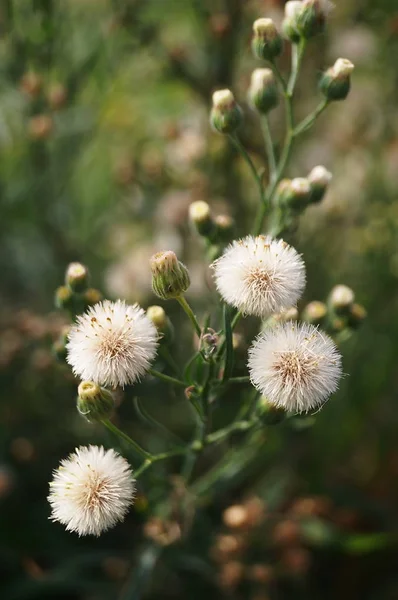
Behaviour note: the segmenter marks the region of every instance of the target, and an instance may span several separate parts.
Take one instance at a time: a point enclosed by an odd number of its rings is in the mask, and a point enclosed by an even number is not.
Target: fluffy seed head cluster
[[[252,383],[261,394],[266,397],[270,404],[290,412],[307,412],[320,407],[337,388],[342,374],[341,361],[341,356],[331,338],[310,324],[300,324],[290,321],[260,334],[249,351],[249,370]]]
[[[266,236],[248,236],[229,245],[222,256],[213,263],[214,275],[218,291],[226,302],[246,314],[264,317],[277,313],[294,306],[302,294],[305,286],[305,268],[304,263],[297,251],[282,240],[276,240]]]
[[[99,535],[119,522],[123,520],[134,499],[135,485],[131,469],[127,461],[112,449],[106,451],[103,447],[91,446],[77,448],[68,458],[63,460],[54,474],[53,480],[50,484],[50,492],[48,499],[52,509],[51,519],[65,525],[67,530],[76,532],[80,535]]]
[[[71,328],[67,349],[68,353],[67,360],[72,367],[75,374],[86,380],[92,381],[98,384],[116,387],[132,383],[145,374],[155,356],[158,336],[156,328],[145,314],[144,310],[137,305],[129,306],[123,301],[112,302],[107,300],[96,304],[85,313],[77,318],[77,324]]]

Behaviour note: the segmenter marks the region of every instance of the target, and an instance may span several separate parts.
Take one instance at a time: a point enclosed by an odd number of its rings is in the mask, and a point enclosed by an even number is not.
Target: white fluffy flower
[[[127,305],[122,301],[112,302],[106,300],[95,305],[77,319],[77,324],[71,329],[67,346],[68,355],[67,359],[75,374],[79,376],[84,380],[89,380],[102,385],[108,385],[114,387],[129,384],[140,378],[149,369],[151,361],[155,358],[158,334],[156,328],[146,315],[143,309],[137,305],[131,306]]]
[[[255,341],[249,351],[249,370],[252,383],[261,394],[266,397],[270,404],[290,412],[306,412],[320,407],[337,388],[342,374],[341,361],[341,356],[332,339],[310,324],[300,324],[291,321],[261,333]]]
[[[217,288],[225,302],[235,307],[246,314],[266,317],[272,314],[281,312],[295,305],[302,294],[305,286],[305,268],[304,263],[297,251],[282,240],[275,240],[270,237],[261,235],[256,237],[248,236],[229,245],[222,256],[213,263],[214,273]]]
[[[52,509],[51,519],[65,525],[67,530],[77,532],[80,536],[89,534],[98,536],[104,531],[112,527],[118,522],[123,520],[134,499],[135,484],[129,463],[112,449],[106,451],[103,447],[90,446],[77,448],[68,458],[63,460],[54,474],[53,480],[50,484],[50,492],[48,499]]]

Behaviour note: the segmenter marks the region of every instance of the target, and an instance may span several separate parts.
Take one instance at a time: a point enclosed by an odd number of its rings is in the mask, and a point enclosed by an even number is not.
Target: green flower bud
[[[146,315],[150,319],[157,329],[160,334],[162,334],[162,339],[168,343],[172,341],[174,332],[172,323],[164,310],[161,306],[154,305],[147,308]]]
[[[83,264],[76,262],[72,262],[74,263],[70,263],[66,271],[65,280],[66,285],[75,293],[83,293],[87,288],[89,280],[89,273],[87,268]]]
[[[235,234],[235,222],[232,217],[228,215],[223,214],[215,217],[214,221],[216,226],[216,232],[215,236],[218,241],[223,242],[228,242],[232,240]]]
[[[213,105],[210,116],[210,123],[217,131],[223,134],[230,134],[236,131],[242,121],[242,112],[239,106],[236,102],[232,93],[229,89],[225,89],[214,92],[212,99],[213,101]]]
[[[57,340],[53,343],[52,347],[52,351],[55,357],[61,362],[66,361],[67,353],[66,345],[68,340],[68,335],[71,328],[71,325],[67,325],[62,328],[60,335]]]
[[[283,49],[283,40],[272,19],[266,18],[260,18],[255,21],[253,25],[253,31],[254,33],[252,41],[252,48],[254,56],[260,59],[273,61],[272,60],[280,55]]]
[[[251,82],[248,93],[249,99],[252,106],[258,110],[261,114],[266,114],[278,105],[279,101],[279,94],[277,84],[273,73],[271,69],[263,68],[265,69],[257,69],[252,73]]]
[[[348,59],[339,58],[335,63],[333,67],[329,68],[322,76],[320,82],[320,90],[329,101],[337,101],[344,100],[347,96],[350,90],[351,84],[351,74],[354,69],[354,65]]]
[[[318,301],[311,301],[304,309],[302,315],[302,320],[315,325],[322,325],[326,319],[327,313],[327,307],[325,303]]]
[[[319,203],[323,198],[327,190],[329,184],[332,178],[332,174],[323,166],[316,166],[311,172],[308,177],[308,181],[310,182],[311,190],[311,196],[310,203]]]
[[[321,33],[325,30],[327,16],[331,7],[331,3],[327,0],[303,0],[301,8],[297,15],[297,28],[302,37],[309,39]]]
[[[109,418],[113,411],[115,404],[113,394],[108,390],[91,381],[82,381],[78,387],[77,408],[80,414],[86,418],[89,422],[94,422]]]
[[[343,285],[336,285],[332,290],[329,296],[329,303],[334,312],[338,315],[349,315],[351,311],[353,303],[354,303],[355,295],[352,289],[347,286]]]
[[[190,284],[190,280],[189,273],[185,265],[178,260],[174,252],[170,251],[160,252],[152,256],[150,263],[152,272],[152,287],[155,294],[160,298],[164,300],[181,296],[188,288]]]
[[[189,217],[190,221],[201,236],[208,238],[210,238],[214,235],[216,228],[213,218],[211,214],[211,210],[209,204],[203,201],[195,201],[190,205],[189,210]]]
[[[277,408],[273,405],[264,397],[260,397],[257,404],[256,409],[256,414],[262,423],[266,425],[275,425],[280,423],[286,418],[286,413],[283,409]]]
[[[348,317],[348,324],[351,328],[356,329],[359,327],[366,318],[367,314],[366,310],[361,304],[354,303],[351,307]]]
[[[307,178],[296,178],[292,180],[286,179],[281,181],[277,190],[277,194],[279,203],[294,210],[302,209],[309,204],[311,197],[311,187]]]
[[[101,292],[97,289],[93,288],[89,288],[84,292],[83,296],[83,300],[85,304],[86,307],[92,306],[92,305],[96,304],[102,300],[103,296]]]
[[[298,31],[297,22],[297,18],[299,13],[302,9],[302,4],[301,0],[289,0],[285,6],[285,15],[284,19],[282,23],[282,31],[284,36],[293,43],[297,44],[300,40],[300,34]]]
[[[74,300],[73,293],[69,287],[65,286],[61,286],[56,289],[55,294],[55,306],[60,309],[69,310],[73,310]]]

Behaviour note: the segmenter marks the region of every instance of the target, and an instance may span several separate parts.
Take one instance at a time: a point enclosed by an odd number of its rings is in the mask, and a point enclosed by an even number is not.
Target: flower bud
[[[351,84],[351,74],[354,69],[354,65],[348,59],[340,58],[335,63],[333,67],[329,68],[322,76],[320,82],[320,89],[326,98],[330,101],[335,101],[344,100],[347,96],[349,92]]]
[[[236,102],[232,92],[228,89],[215,91],[212,97],[213,105],[210,116],[210,123],[217,131],[223,134],[231,134],[238,128],[242,121],[242,112],[239,106]]]
[[[308,176],[308,181],[310,182],[311,190],[311,203],[316,203],[320,202],[323,198],[327,190],[329,184],[332,179],[332,175],[325,167],[321,166],[316,166],[310,173]]]
[[[37,73],[33,71],[29,71],[24,74],[21,79],[20,83],[20,87],[21,91],[25,93],[30,99],[36,99],[40,94],[42,89],[43,81],[41,76]]]
[[[251,77],[251,82],[248,93],[250,102],[260,113],[266,114],[278,105],[279,99],[278,87],[273,73],[271,69],[264,68],[254,70]]]
[[[298,31],[297,23],[297,19],[298,15],[302,8],[302,4],[301,0],[289,0],[285,6],[285,13],[284,19],[282,23],[282,30],[285,37],[293,43],[298,43],[300,39],[300,35]]]
[[[147,317],[152,321],[158,331],[162,335],[166,342],[170,342],[173,337],[173,326],[169,318],[164,310],[161,306],[154,305],[148,307],[146,313]]]
[[[188,288],[190,284],[190,280],[189,273],[185,265],[178,260],[174,252],[170,251],[156,253],[152,257],[150,262],[152,273],[152,287],[155,294],[160,298],[164,300],[181,296]]]
[[[205,355],[206,359],[210,359],[214,355],[217,350],[219,342],[219,335],[212,328],[208,328],[204,334],[201,339],[201,349]]]
[[[71,262],[66,270],[65,281],[66,285],[75,293],[81,293],[86,291],[88,285],[89,277],[89,273],[87,267],[80,263],[76,262]]]
[[[284,420],[286,416],[286,412],[282,409],[278,408],[274,406],[268,402],[267,398],[262,396],[258,401],[256,408],[256,414],[263,424],[270,425],[278,424]]]
[[[112,414],[115,404],[113,394],[108,390],[91,381],[82,381],[78,387],[77,409],[81,415],[91,422],[100,421],[107,418]]]
[[[252,49],[253,53],[257,58],[271,61],[282,53],[283,45],[283,41],[272,19],[266,18],[260,18],[255,21],[253,25],[253,31],[254,33],[252,41]]]
[[[293,209],[302,209],[309,204],[311,196],[311,187],[307,178],[296,178],[292,180],[286,179],[281,181],[278,187],[277,194],[279,203]]]
[[[66,345],[68,341],[68,335],[70,331],[71,327],[70,325],[65,325],[62,329],[60,334],[57,340],[53,343],[52,347],[52,351],[57,360],[61,362],[66,361],[67,353]]]
[[[329,297],[329,301],[330,305],[336,314],[344,315],[349,313],[354,302],[355,296],[353,290],[347,286],[343,285],[336,285],[332,290]]]
[[[194,201],[189,207],[189,218],[191,223],[192,223],[199,234],[204,237],[212,237],[215,232],[216,227],[212,216],[209,204],[203,201]]]
[[[328,0],[303,0],[301,8],[297,15],[297,27],[299,32],[303,38],[308,39],[317,35],[324,31],[326,23],[326,19],[332,5]]]
[[[71,310],[73,309],[74,301],[73,294],[69,287],[65,286],[61,286],[56,289],[55,294],[55,305],[58,309]]]
[[[302,320],[315,325],[322,325],[324,322],[327,315],[327,307],[325,303],[318,301],[311,301],[304,309],[302,315]]]
[[[228,242],[232,240],[234,236],[235,232],[235,223],[232,217],[228,215],[223,214],[215,217],[214,221],[216,226],[216,233],[215,237],[221,242]]]
[[[348,324],[351,328],[356,329],[360,326],[365,319],[367,315],[366,309],[360,304],[354,303],[351,307],[348,317]]]
[[[84,292],[83,297],[83,299],[86,307],[96,304],[102,300],[103,296],[101,292],[98,289],[94,288],[89,288]]]

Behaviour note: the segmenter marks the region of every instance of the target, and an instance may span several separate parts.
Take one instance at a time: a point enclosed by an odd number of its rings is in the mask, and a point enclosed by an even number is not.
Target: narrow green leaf
[[[227,381],[231,376],[233,368],[233,344],[232,329],[230,315],[227,305],[224,305],[223,312],[224,322],[225,338],[226,350],[224,370],[223,378],[223,382]]]

